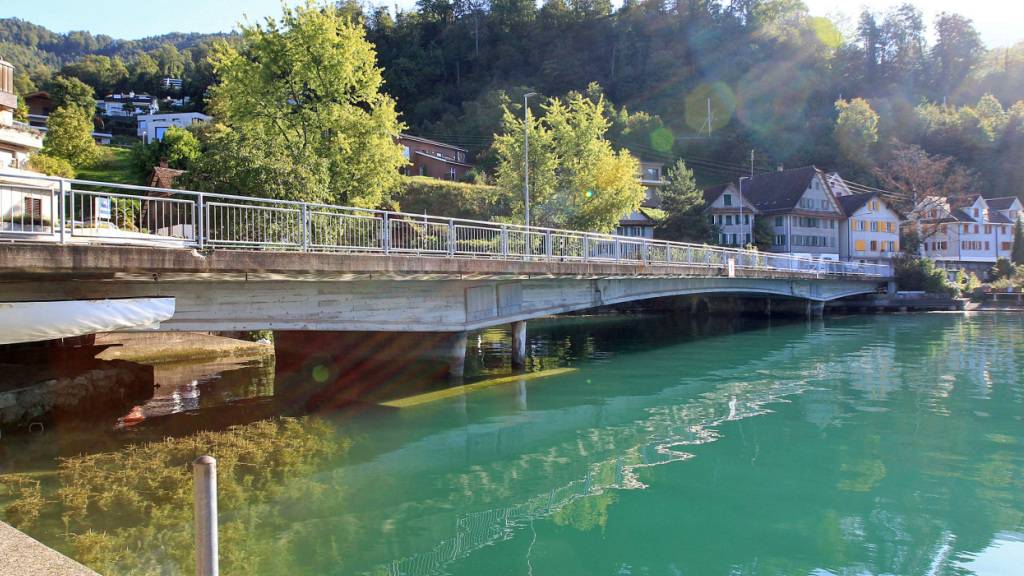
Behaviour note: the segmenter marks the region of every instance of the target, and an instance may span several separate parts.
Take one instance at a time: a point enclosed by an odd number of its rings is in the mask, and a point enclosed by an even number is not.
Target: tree
[[[835,107],[838,112],[835,128],[835,137],[841,152],[846,159],[859,166],[866,166],[871,163],[873,148],[878,141],[878,126],[879,118],[868,102],[861,98],[856,98],[851,101],[841,100],[836,100]]]
[[[1024,224],[1019,218],[1014,225],[1014,237],[1011,255],[1011,261],[1017,265],[1024,265]]]
[[[917,145],[904,145],[895,149],[885,166],[874,171],[885,188],[897,194],[888,199],[890,204],[905,214],[909,214],[919,207],[919,203],[928,199],[948,199],[954,205],[972,193],[976,188],[977,178],[975,174],[956,163],[952,157],[931,155]]]
[[[233,154],[245,154],[221,167],[204,161],[198,168],[213,171],[210,182],[230,181],[232,176],[222,170],[241,169],[236,183],[253,187],[235,191],[250,194],[369,207],[382,205],[399,183],[399,168],[407,163],[395,139],[404,127],[398,120],[394,100],[381,91],[383,82],[373,46],[366,40],[363,28],[329,10],[321,10],[309,4],[293,9],[285,8],[281,20],[242,27],[241,47],[219,43],[210,57],[221,84],[213,88],[212,110],[231,134],[219,133],[208,141],[208,146],[225,146]],[[213,156],[226,160],[222,151],[215,151]]]
[[[171,126],[164,132],[162,140],[156,140],[147,144],[137,143],[132,149],[132,162],[136,175],[145,178],[160,161],[166,161],[168,167],[183,170],[189,170],[193,163],[201,154],[201,146],[199,140],[190,130],[177,126]]]
[[[528,129],[530,133],[530,182],[531,224],[580,230],[611,232],[622,217],[639,208],[644,196],[644,189],[638,180],[639,162],[625,150],[615,151],[605,137],[609,125],[603,96],[587,97],[580,93],[569,93],[564,100],[551,98],[542,106],[543,116],[531,119]],[[522,195],[524,178],[523,124],[507,105],[504,109],[503,133],[495,136],[494,147],[498,157],[497,184],[519,219],[523,214]]]
[[[76,173],[70,162],[62,158],[53,157],[42,152],[38,152],[33,154],[29,157],[28,166],[30,170],[50,176],[57,176],[65,178],[74,178]]]
[[[99,151],[92,137],[92,126],[91,116],[87,115],[77,106],[64,106],[56,109],[50,114],[47,124],[47,130],[43,144],[43,151],[46,155],[67,160],[73,167],[78,168],[91,165],[99,158]]]
[[[937,74],[934,80],[940,97],[945,97],[958,89],[979,61],[984,51],[979,35],[970,20],[957,14],[950,14],[943,12],[935,20],[936,43],[931,50],[931,56],[936,62]]]
[[[655,230],[659,238],[676,241],[712,242],[716,234],[715,228],[704,212],[705,203],[702,190],[696,184],[692,170],[687,167],[684,161],[680,159],[666,171],[667,184],[661,189],[662,201],[662,208],[666,213],[666,217]]]
[[[48,87],[49,94],[54,103],[55,108],[74,106],[91,116],[95,113],[96,105],[93,88],[77,78],[58,75],[52,79]]]
[[[104,94],[112,92],[123,87],[124,82],[128,79],[129,73],[122,60],[117,57],[112,58],[100,55],[88,55],[80,59],[64,66],[61,70],[61,75],[75,77],[93,87],[97,92]]]

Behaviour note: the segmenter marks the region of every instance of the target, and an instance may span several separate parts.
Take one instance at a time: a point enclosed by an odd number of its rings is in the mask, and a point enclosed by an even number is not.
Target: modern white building
[[[159,105],[156,98],[147,94],[137,94],[133,92],[128,93],[112,94],[103,99],[97,101],[97,109],[100,114],[106,116],[113,116],[130,117],[145,114],[154,114],[159,111]]]
[[[645,188],[645,197],[640,208],[620,220],[616,233],[620,235],[645,238],[653,238],[655,228],[663,216],[660,209],[661,205],[660,189],[668,183],[664,178],[664,165],[660,163],[641,160],[638,178]]]
[[[164,133],[172,126],[186,128],[211,121],[213,117],[197,112],[181,112],[182,113],[147,114],[138,116],[137,135],[146,143],[157,141],[162,141]]]
[[[29,181],[18,178],[0,178],[0,235],[52,231],[53,191],[47,187],[31,185]],[[26,124],[14,121],[13,115],[17,107],[17,97],[13,87],[14,66],[0,59],[0,170],[17,173],[35,174],[27,169],[29,156],[43,147],[43,132]]]

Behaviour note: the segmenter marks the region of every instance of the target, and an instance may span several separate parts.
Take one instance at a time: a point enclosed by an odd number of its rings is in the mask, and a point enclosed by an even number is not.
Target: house
[[[846,216],[840,227],[840,258],[844,260],[891,266],[893,258],[898,255],[900,248],[900,227],[904,217],[879,193],[838,194],[836,198]]]
[[[397,142],[402,146],[404,158],[410,163],[402,172],[407,175],[415,175],[450,180],[461,180],[473,166],[467,160],[468,153],[466,149],[436,141],[401,133]]]
[[[182,79],[178,78],[164,77],[161,81],[161,86],[165,88],[176,90],[181,90],[183,85]]]
[[[36,91],[24,97],[25,102],[29,110],[28,119],[31,126],[39,129],[45,132],[47,128],[48,119],[51,112],[55,107],[53,101],[48,92],[42,91]],[[94,131],[92,134],[93,139],[97,144],[104,145],[109,145],[112,140],[112,133]]]
[[[945,198],[928,197],[921,200],[912,212],[910,220],[905,226],[918,234],[921,242],[919,252],[921,256],[935,260],[938,265],[950,271],[964,269],[984,277],[998,258],[1009,258],[1012,252],[1014,223],[1023,216],[1021,202],[1015,197],[986,199],[976,194],[955,205]]]
[[[737,188],[741,187],[743,197],[756,211],[756,217],[768,219],[772,234],[771,252],[784,253],[823,259],[838,260],[840,255],[839,236],[841,225],[846,216],[833,194],[826,173],[814,166],[798,168],[760,174],[741,180]]]
[[[147,114],[138,115],[137,135],[146,143],[161,141],[166,130],[172,126],[186,128],[211,121],[213,117],[197,112],[183,112],[179,113]]]
[[[100,114],[106,116],[134,117],[143,114],[154,114],[159,111],[159,104],[155,97],[141,93],[130,92],[128,93],[110,94],[102,100],[97,101],[97,109]]]
[[[745,197],[741,196],[735,184],[729,183],[704,190],[705,213],[716,227],[719,235],[719,244],[729,246],[745,246],[752,243],[753,235],[753,224],[758,211]]]
[[[0,234],[51,231],[53,208],[55,203],[52,189],[47,186],[32,185],[29,181],[19,178],[0,178]],[[14,66],[0,59],[0,170],[29,175],[35,174],[27,169],[29,156],[43,147],[43,132],[26,124],[13,120],[18,103],[13,83]]]
[[[653,238],[655,228],[665,215],[661,210],[662,199],[660,190],[668,183],[664,178],[664,165],[660,163],[640,160],[639,164],[640,172],[638,178],[645,189],[645,197],[639,208],[620,220],[615,233],[619,235],[643,238]]]
[[[0,169],[25,169],[30,154],[42,148],[43,132],[26,124],[14,121],[14,116],[18,103],[13,83],[14,73],[14,66],[0,59]]]

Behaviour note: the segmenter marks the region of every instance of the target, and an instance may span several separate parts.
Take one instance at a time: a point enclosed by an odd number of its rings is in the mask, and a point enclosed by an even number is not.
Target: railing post
[[[589,261],[589,236],[584,234],[582,241],[583,261]]]
[[[300,221],[302,238],[301,239],[302,252],[308,252],[309,240],[309,226],[308,209],[307,204],[304,203],[300,205]]]
[[[385,254],[389,254],[390,250],[390,229],[389,214],[384,211],[382,219],[381,242],[381,248]]]
[[[545,232],[545,254],[547,259],[549,260],[551,259],[553,250],[551,233],[550,230]]]
[[[613,242],[614,250],[614,258],[617,263],[620,259],[620,255],[621,253],[619,240],[616,236]]]
[[[642,257],[642,261],[645,266],[649,264],[648,249],[647,239],[642,239],[641,243]]]
[[[66,181],[62,179],[59,183],[57,208],[58,212],[58,218],[55,219],[51,218],[52,221],[56,221],[60,225],[59,240],[61,244],[66,244],[65,219],[65,205]]]
[[[205,215],[205,199],[203,194],[199,192],[194,208],[198,212],[193,214],[193,227],[199,249],[203,249],[205,245],[206,228]]]
[[[501,254],[503,258],[508,258],[508,231],[506,225],[502,225],[500,233]]]
[[[218,538],[216,461],[212,456],[204,455],[196,459],[193,463],[194,487],[194,509],[195,551],[196,562],[195,569],[196,576],[218,576]]]
[[[450,219],[448,225],[448,254],[451,258],[455,255],[456,249],[456,231],[455,227],[454,220]]]

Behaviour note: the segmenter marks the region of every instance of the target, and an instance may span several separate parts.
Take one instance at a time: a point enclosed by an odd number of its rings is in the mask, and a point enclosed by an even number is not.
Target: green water
[[[810,323],[734,325],[652,317],[579,318],[530,323],[532,367],[573,366],[579,371],[546,379],[496,387],[402,411],[372,408],[313,416],[329,424],[328,440],[347,446],[291,474],[284,472],[263,499],[250,494],[222,512],[222,521],[248,527],[228,530],[221,552],[250,555],[251,564],[229,557],[226,567],[238,574],[665,575],[1024,574],[1024,316],[935,314],[836,318]],[[476,376],[507,373],[507,334],[490,330],[470,338],[469,367]],[[167,574],[188,574],[192,568],[171,561],[163,531],[188,534],[189,526],[164,524],[143,539],[146,550]],[[73,550],[56,521],[44,517],[30,533],[64,550]],[[21,462],[43,452],[25,444]],[[117,506],[96,507],[89,514],[116,514]],[[136,518],[131,525],[145,527],[156,521]],[[43,489],[50,494],[61,486],[51,480]],[[134,573],[124,561],[113,572]],[[36,467],[53,466],[39,456]]]

